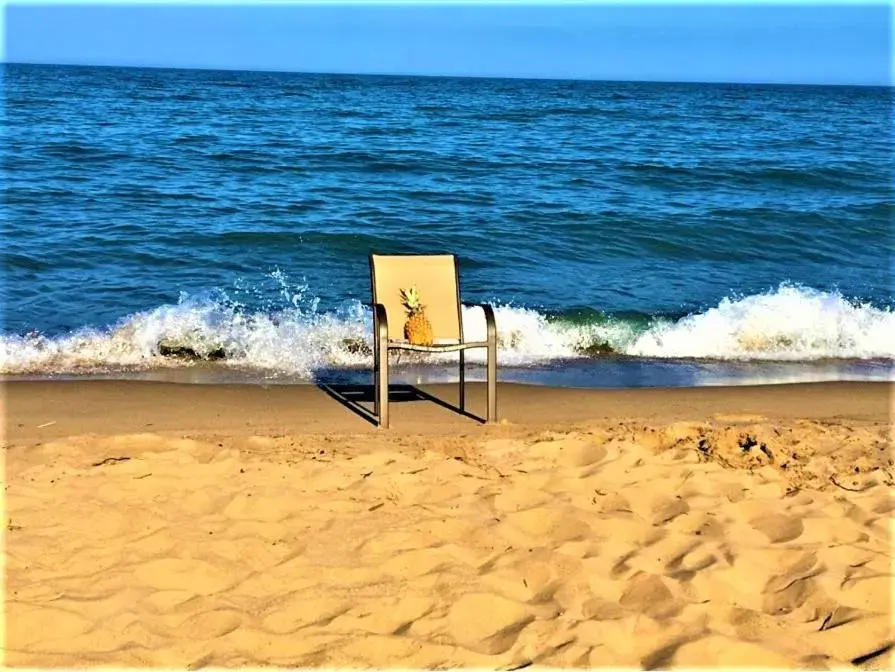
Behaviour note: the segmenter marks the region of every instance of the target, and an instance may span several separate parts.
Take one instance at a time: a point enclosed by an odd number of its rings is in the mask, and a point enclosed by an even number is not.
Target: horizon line
[[[72,63],[62,63],[35,61],[9,61],[2,59],[0,65],[16,65],[62,67],[82,67],[193,71],[282,74],[313,76],[395,77],[411,78],[476,79],[604,83],[738,85],[749,86],[788,86],[821,87],[895,88],[895,82],[874,84],[841,82],[835,83],[769,81],[690,80],[653,80],[565,77],[525,75],[491,75],[394,73],[334,71],[329,72],[281,69],[259,69],[217,66],[213,67],[191,66]]]

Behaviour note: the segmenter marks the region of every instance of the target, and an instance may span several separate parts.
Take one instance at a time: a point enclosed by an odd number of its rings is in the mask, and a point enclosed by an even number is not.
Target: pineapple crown
[[[410,314],[412,315],[422,311],[426,307],[422,305],[419,293],[416,286],[413,286],[409,288],[400,290],[402,301]]]

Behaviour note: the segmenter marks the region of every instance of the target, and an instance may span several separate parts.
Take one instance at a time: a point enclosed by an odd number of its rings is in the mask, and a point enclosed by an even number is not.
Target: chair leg
[[[496,390],[497,376],[497,345],[496,338],[494,337],[488,339],[487,358],[487,404],[488,408],[487,415],[487,423],[493,423],[497,422]]]
[[[380,428],[389,428],[389,385],[388,362],[388,334],[387,319],[384,309],[377,304],[374,308],[373,322],[374,394],[374,412]]]
[[[466,410],[466,406],[465,401],[466,401],[465,366],[465,351],[459,350],[459,408],[462,412]]]
[[[380,366],[379,349],[378,326],[374,315],[373,344],[373,373],[374,395],[374,413],[378,424],[381,412],[380,401]]]
[[[383,342],[380,338],[376,354],[377,364],[376,407],[376,413],[379,420],[379,427],[387,429],[390,427],[389,414],[389,383],[388,360],[388,351],[387,342]]]

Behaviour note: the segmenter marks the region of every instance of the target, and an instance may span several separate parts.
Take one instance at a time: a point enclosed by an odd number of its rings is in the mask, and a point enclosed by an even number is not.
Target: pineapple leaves
[[[425,307],[421,302],[420,294],[416,286],[413,286],[407,289],[401,289],[400,291],[402,302],[410,315],[413,315],[423,311]]]

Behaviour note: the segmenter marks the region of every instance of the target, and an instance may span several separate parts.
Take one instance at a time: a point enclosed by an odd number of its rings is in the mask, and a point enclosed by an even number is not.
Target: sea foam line
[[[723,299],[717,306],[675,321],[657,318],[644,325],[611,317],[582,324],[553,318],[526,307],[496,305],[500,366],[526,366],[593,355],[602,350],[635,357],[787,361],[827,359],[895,359],[895,314],[891,310],[849,300],[838,294],[785,284],[763,294]],[[79,329],[70,334],[51,338],[38,334],[0,336],[0,374],[51,374],[184,366],[184,360],[161,355],[159,343],[180,344],[202,357],[223,350],[224,365],[308,377],[323,369],[362,368],[371,366],[372,319],[369,310],[356,300],[330,312],[318,311],[316,299],[305,300],[293,293],[276,308],[251,309],[221,291],[202,295],[182,295],[179,302],[132,314],[106,329]],[[480,308],[464,308],[464,331],[467,339],[485,340],[485,320]],[[457,354],[425,356],[422,360],[434,363],[456,362]],[[470,364],[484,363],[484,350],[469,351]]]

